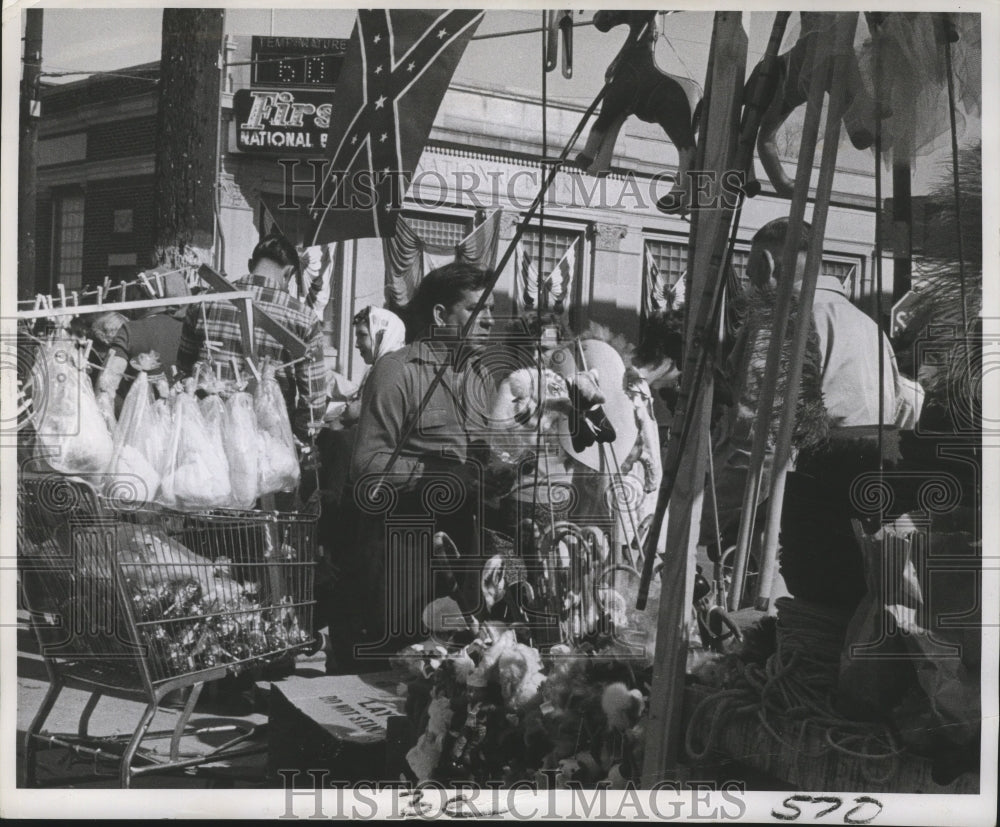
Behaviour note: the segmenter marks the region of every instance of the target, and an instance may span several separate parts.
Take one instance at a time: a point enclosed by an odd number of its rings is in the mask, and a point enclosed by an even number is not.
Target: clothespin
[[[154,298],[159,298],[159,291],[153,287],[145,272],[141,272],[138,276],[139,280],[146,289],[150,296]]]
[[[103,294],[107,294],[111,287],[111,281],[110,276],[105,276],[102,285],[98,288]]]
[[[33,310],[35,311],[39,310],[42,306],[44,301],[44,296],[41,294],[36,294],[34,302]]]
[[[239,367],[238,360],[235,356],[231,356],[231,364],[233,369],[237,384],[242,386],[243,382],[242,377]]]
[[[127,286],[125,280],[120,280],[120,301],[124,302],[126,299],[126,288]]]
[[[254,377],[257,382],[261,382],[261,375],[258,369],[253,360],[249,358],[245,358],[244,360],[249,368]]]
[[[103,302],[103,297],[104,289],[100,284],[96,288],[96,303],[99,307]]]
[[[60,306],[64,308],[66,307],[66,294],[65,287],[61,282],[58,286],[58,290],[60,299]]]
[[[72,291],[71,295],[72,301],[74,307],[79,307],[79,295],[77,291]]]

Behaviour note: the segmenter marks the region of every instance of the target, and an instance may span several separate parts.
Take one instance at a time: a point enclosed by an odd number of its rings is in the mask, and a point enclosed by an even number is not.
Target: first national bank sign
[[[332,96],[348,44],[347,40],[324,38],[254,36],[251,45],[251,89],[240,89],[232,96],[236,128],[236,148],[242,152],[263,154],[293,152],[309,153],[324,150],[327,143]]]
[[[294,150],[311,151],[324,149],[327,141],[331,106],[330,93],[283,90],[238,90],[234,95],[233,103],[237,121],[237,148],[244,152],[265,152]]]

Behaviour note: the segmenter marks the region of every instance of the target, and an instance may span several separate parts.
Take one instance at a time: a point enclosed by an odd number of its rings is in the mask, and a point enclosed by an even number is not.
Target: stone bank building
[[[153,241],[152,215],[158,64],[151,63],[71,83],[44,86],[38,148],[37,291],[52,293],[60,282],[69,290],[133,277],[146,266]],[[311,38],[256,38],[227,35],[219,117],[214,266],[232,279],[244,275],[249,254],[268,222],[267,205],[293,198],[305,203],[324,152],[333,82],[347,41]],[[689,224],[685,218],[658,213],[654,201],[671,186],[663,175],[676,169],[676,152],[658,127],[630,118],[619,136],[611,174],[598,180],[568,166],[558,174],[541,218],[537,215],[524,237],[522,250],[544,278],[573,247],[571,280],[564,311],[576,331],[593,320],[635,341],[652,268],[672,284],[684,275]],[[583,108],[553,101],[544,106],[549,145],[541,146],[543,103],[540,96],[489,85],[452,85],[446,94],[404,202],[403,218],[428,245],[455,245],[484,217],[499,209],[499,258],[536,194],[551,159],[556,158],[582,116]],[[384,303],[387,276],[381,239],[357,239],[330,246],[330,298],[324,310],[328,355],[342,372],[357,377],[365,368],[353,345],[350,319],[364,305]],[[850,280],[852,296],[864,304],[872,295],[875,220],[874,185],[870,172],[838,171],[828,222],[824,269]],[[744,206],[735,266],[744,271],[749,238],[765,222],[788,213],[789,200],[775,196],[758,168],[764,191]],[[497,313],[516,312],[515,267],[508,266],[497,286]],[[586,131],[569,157],[572,161],[586,139]],[[308,55],[296,61],[282,60],[289,54]],[[891,296],[891,277],[886,275],[886,293]]]

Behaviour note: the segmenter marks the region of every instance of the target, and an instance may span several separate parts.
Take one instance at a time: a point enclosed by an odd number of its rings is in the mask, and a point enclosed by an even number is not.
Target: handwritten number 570
[[[839,809],[844,803],[840,797],[829,796],[792,795],[785,799],[782,803],[783,813],[774,808],[770,814],[776,819],[784,821],[794,821],[802,815],[802,810],[798,804],[818,804],[829,805],[815,812],[813,818],[819,819]],[[854,806],[843,815],[844,824],[856,825],[867,824],[873,821],[884,808],[878,800],[868,796],[859,796],[853,799]],[[872,813],[872,807],[876,808]]]

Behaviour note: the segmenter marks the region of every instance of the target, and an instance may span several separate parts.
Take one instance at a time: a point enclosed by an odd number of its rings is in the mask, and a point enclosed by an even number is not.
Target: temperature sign
[[[329,89],[335,88],[349,40],[325,38],[253,36],[251,48],[252,71],[251,86]]]

